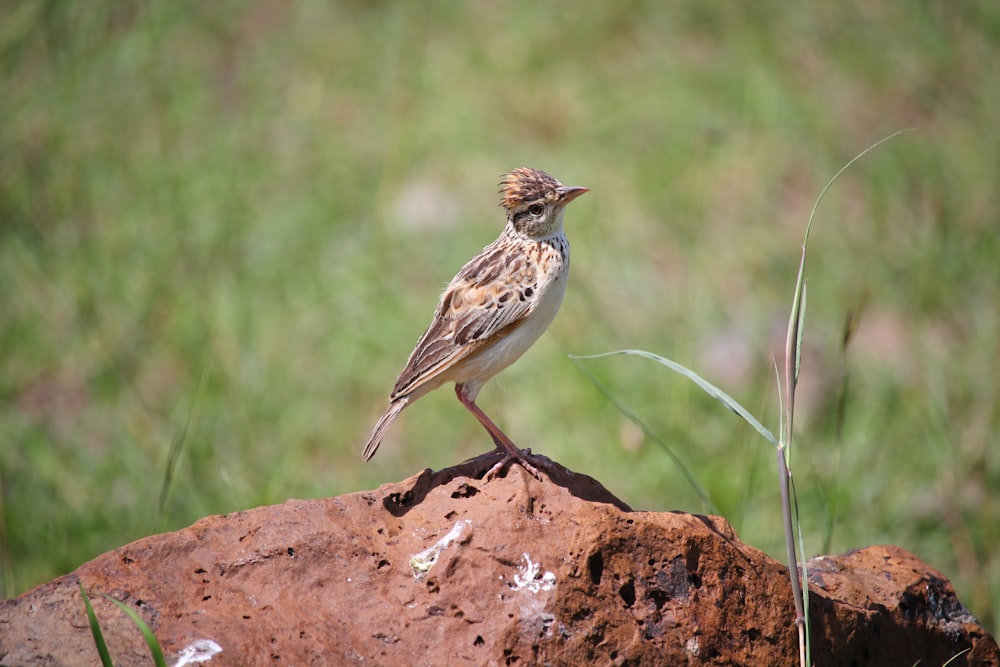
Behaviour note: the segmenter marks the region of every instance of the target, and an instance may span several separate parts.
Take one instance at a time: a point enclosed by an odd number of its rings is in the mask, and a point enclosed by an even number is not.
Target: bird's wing
[[[465,265],[444,291],[431,324],[418,342],[396,383],[391,398],[408,394],[501,337],[507,335],[523,322],[538,304],[540,268],[523,253],[512,253],[508,246],[495,242]]]

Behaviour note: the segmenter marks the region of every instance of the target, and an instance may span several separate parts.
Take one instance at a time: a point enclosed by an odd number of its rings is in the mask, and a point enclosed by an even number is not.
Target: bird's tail
[[[397,416],[401,412],[408,402],[408,397],[404,396],[392,401],[386,411],[378,421],[375,426],[363,451],[363,457],[365,461],[370,460],[378,448],[385,434]]]

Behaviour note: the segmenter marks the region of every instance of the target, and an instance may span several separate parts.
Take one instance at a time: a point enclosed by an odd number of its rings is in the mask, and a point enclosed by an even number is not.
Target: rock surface
[[[99,665],[78,586],[88,589],[116,665],[153,664],[137,628],[104,595],[125,601],[152,626],[171,665],[197,640],[212,640],[222,648],[208,665],[560,665],[797,664],[797,635],[786,567],[741,541],[722,518],[676,513],[633,512],[594,480],[552,464],[551,480],[541,484],[514,465],[505,477],[486,482],[478,478],[496,459],[483,458],[437,472],[427,470],[402,482],[335,498],[286,503],[202,520],[183,530],[143,539],[96,558],[70,574],[0,604],[0,665]],[[819,558],[811,562],[811,614],[815,665],[936,665],[999,664],[998,645],[959,602],[945,577],[897,547],[872,547],[843,555]]]

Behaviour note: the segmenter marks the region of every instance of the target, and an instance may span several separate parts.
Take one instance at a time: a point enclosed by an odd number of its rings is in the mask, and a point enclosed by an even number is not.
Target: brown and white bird
[[[521,166],[501,177],[501,205],[506,211],[506,224],[500,236],[463,266],[444,291],[428,329],[418,341],[389,398],[389,407],[378,421],[362,453],[365,460],[372,458],[392,422],[406,406],[442,384],[454,381],[457,398],[480,421],[504,456],[485,476],[489,479],[514,460],[540,480],[539,472],[527,459],[529,453],[518,448],[474,402],[483,386],[491,378],[521,357],[551,324],[564,298],[570,264],[569,243],[563,228],[564,207],[589,189],[582,187],[567,187],[545,172]]]

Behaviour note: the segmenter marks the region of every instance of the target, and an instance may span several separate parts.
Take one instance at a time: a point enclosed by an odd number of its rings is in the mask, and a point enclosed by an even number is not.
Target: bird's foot
[[[527,472],[539,481],[545,481],[538,469],[528,460],[531,455],[530,449],[517,450],[517,454],[503,450],[500,450],[504,457],[484,474],[484,481],[490,481],[500,474],[512,463],[517,463]],[[548,466],[542,465],[543,468]]]

